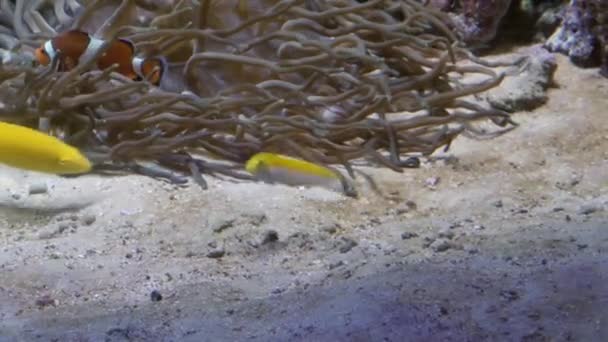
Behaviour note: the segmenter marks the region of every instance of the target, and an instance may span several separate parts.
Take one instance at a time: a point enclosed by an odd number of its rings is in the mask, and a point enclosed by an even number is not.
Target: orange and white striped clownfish
[[[41,46],[35,50],[35,57],[39,63],[46,66],[57,56],[59,50],[61,54],[58,67],[59,71],[68,71],[77,66],[80,61],[84,61],[99,50],[105,41],[94,37],[87,33],[79,30],[70,30],[60,34],[53,38],[47,41]],[[155,85],[159,85],[167,66],[165,58],[161,57],[142,58],[135,56],[135,50],[133,45],[129,40],[118,38],[112,42],[108,49],[97,59],[97,67],[101,70],[105,69],[116,63],[119,65],[117,71],[123,75],[133,80],[141,80],[151,73],[149,80]],[[153,72],[154,68],[158,68],[157,70]]]

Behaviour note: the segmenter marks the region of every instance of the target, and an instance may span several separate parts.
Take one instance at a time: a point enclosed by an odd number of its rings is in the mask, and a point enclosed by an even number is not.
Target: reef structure
[[[546,47],[551,51],[558,52],[568,55],[573,63],[580,66],[585,67],[601,66],[600,72],[603,76],[608,77],[608,1],[604,0],[571,0],[563,15],[563,20],[561,25],[552,35],[546,43]]]

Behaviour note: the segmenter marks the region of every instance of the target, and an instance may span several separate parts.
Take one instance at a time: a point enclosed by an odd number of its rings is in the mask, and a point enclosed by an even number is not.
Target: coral
[[[541,1],[527,0],[514,1],[510,0],[463,0],[459,1],[441,0],[429,0],[429,5],[448,13],[454,21],[455,31],[470,48],[481,49],[490,47],[499,41],[518,42],[544,41],[557,27],[561,21],[560,10],[563,5],[561,0],[546,0]]]
[[[243,164],[252,155],[260,151],[281,152],[325,165],[341,165],[353,176],[351,160],[366,157],[399,173],[410,164],[404,156],[429,155],[461,134],[481,138],[493,137],[516,127],[505,111],[485,107],[464,98],[498,86],[504,77],[462,47],[453,32],[448,15],[415,1],[283,0],[164,1],[138,0],[76,2],[72,0],[17,2],[13,12],[11,35],[27,44],[19,52],[26,54],[60,28],[81,28],[107,39],[120,36],[131,40],[143,55],[165,54],[171,63],[167,77],[158,89],[145,82],[134,82],[108,70],[90,70],[92,58],[69,72],[55,72],[56,63],[44,68],[5,64],[0,70],[1,119],[46,128],[83,149],[94,161],[98,170],[126,170],[170,179],[176,182],[186,181],[174,172],[189,174],[205,187],[201,174],[224,175],[244,179],[251,177],[243,171]],[[476,74],[486,77],[477,83],[464,82],[465,77]],[[497,124],[497,129],[479,128],[482,121]],[[28,23],[26,14],[43,21]],[[37,4],[54,5],[44,11]]]
[[[495,38],[501,21],[509,9],[512,0],[461,0],[459,15],[454,15],[454,20],[457,24],[457,30],[462,34],[462,39],[470,45],[475,45],[487,43]]]
[[[569,5],[565,11],[563,21],[561,25],[546,42],[546,47],[554,52],[559,52],[568,55],[573,63],[584,67],[597,66],[600,62],[602,66],[601,73],[608,76],[608,0],[571,0]]]

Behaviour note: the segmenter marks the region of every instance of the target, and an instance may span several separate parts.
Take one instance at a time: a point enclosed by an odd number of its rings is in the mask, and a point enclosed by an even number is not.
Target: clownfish
[[[31,128],[4,122],[0,122],[0,163],[13,167],[27,170],[61,175],[78,174],[86,173],[92,170],[92,163],[79,150],[72,146],[65,143],[59,139]]]
[[[41,46],[35,50],[35,56],[38,62],[42,65],[49,65],[53,59],[61,50],[61,55],[58,67],[58,71],[68,71],[76,67],[80,61],[82,61],[93,55],[99,50],[105,41],[94,37],[87,33],[79,30],[70,30],[60,34],[53,38],[47,41]],[[166,59],[162,57],[143,58],[135,56],[135,50],[132,42],[126,39],[119,38],[114,40],[104,53],[97,59],[97,67],[101,70],[106,69],[116,62],[118,66],[117,72],[133,80],[141,80],[151,73],[149,80],[153,84],[158,86],[167,67]]]
[[[280,183],[292,186],[318,186],[328,188],[335,191],[343,192],[348,196],[356,197],[356,190],[342,178],[337,172],[317,164],[283,155],[265,152],[254,154],[246,163],[244,168],[257,179],[266,183]]]

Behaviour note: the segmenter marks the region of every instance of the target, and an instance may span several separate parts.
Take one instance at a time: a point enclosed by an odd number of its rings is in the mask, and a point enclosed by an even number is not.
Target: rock
[[[271,292],[271,294],[280,294],[286,291],[286,289],[281,287],[278,287],[274,288]]]
[[[423,246],[426,248],[430,247],[435,241],[436,240],[435,237],[429,236],[425,236]]]
[[[225,251],[223,248],[219,248],[209,252],[207,255],[208,258],[213,258],[218,259],[216,258],[221,258],[225,255]]]
[[[455,235],[453,231],[446,229],[442,229],[444,230],[439,231],[438,236],[440,238],[451,239],[449,240],[453,239]]]
[[[431,243],[430,247],[433,251],[438,252],[442,252],[446,251],[452,247],[451,243],[447,240],[443,239],[438,239]]]
[[[158,302],[162,300],[163,298],[162,294],[158,291],[157,290],[153,290],[150,294],[150,299],[154,302]]]
[[[478,231],[481,230],[485,230],[485,226],[478,224],[477,224],[473,226],[473,229]]]
[[[315,250],[315,245],[313,239],[309,233],[301,232],[297,232],[287,237],[287,245],[300,249],[311,250]],[[320,239],[323,239],[322,235]]]
[[[462,13],[452,16],[456,30],[461,36],[464,41],[469,45],[479,45],[487,43],[494,39],[501,21],[507,12],[512,0],[464,0],[459,3],[462,9]]]
[[[338,224],[329,224],[331,225],[324,226],[320,229],[323,231],[329,234],[335,234],[340,227]]]
[[[554,73],[557,67],[555,57],[541,46],[537,45],[529,49],[526,53],[528,59],[525,65],[519,74],[515,76],[506,77],[501,84],[500,87],[496,87],[490,90],[487,95],[487,100],[493,107],[510,112],[525,110],[531,110],[543,104],[547,101],[547,97],[546,90],[552,82]]]
[[[92,214],[87,214],[82,217],[81,221],[83,224],[88,226],[89,225],[93,224],[96,220],[96,216]]]
[[[43,230],[38,233],[38,238],[43,240],[46,239],[50,239],[54,238],[70,228],[69,224],[64,222],[60,222],[57,227],[50,227]]]
[[[430,188],[434,189],[439,183],[440,182],[440,178],[438,177],[430,177],[425,180],[425,185]]]
[[[273,230],[266,230],[268,231],[264,232],[261,242],[261,245],[274,242],[279,240],[279,236],[277,231]]]
[[[406,202],[399,206],[394,210],[394,213],[397,215],[402,215],[408,213],[417,209],[417,206],[415,202],[411,201],[406,201]]]
[[[500,296],[507,301],[510,302],[517,300],[521,297],[520,296],[518,292],[514,290],[504,290],[500,292]]]
[[[601,210],[602,209],[600,206],[592,204],[587,204],[583,205],[578,209],[577,214],[582,215],[589,215]]]
[[[535,23],[535,30],[537,31],[537,35],[544,40],[549,37],[553,34],[560,24],[562,20],[562,16],[561,14],[562,10],[562,6],[556,6],[554,7],[549,7],[543,10],[542,9],[542,13]]]
[[[600,20],[605,10],[597,7],[603,7],[602,0],[571,0],[565,11],[561,25],[550,37],[544,45],[551,51],[562,53],[569,56],[571,61],[575,64],[582,67],[592,67],[600,64],[602,52],[602,48],[606,45],[605,38],[602,33],[607,24],[604,20]],[[606,66],[608,56],[604,56],[605,58],[602,71]]]
[[[58,235],[58,233],[57,229],[53,228],[49,229],[46,229],[38,233],[38,238],[42,240],[50,239],[53,238]]]
[[[416,233],[412,232],[404,232],[401,234],[401,238],[404,240],[410,239],[420,236]]]
[[[358,243],[354,240],[350,238],[346,237],[342,237],[339,249],[339,252],[344,254],[345,253],[349,252],[350,250],[358,245]]]
[[[49,306],[56,306],[58,303],[58,301],[50,296],[48,295],[44,295],[36,300],[35,303],[38,307],[43,308]]]
[[[405,203],[407,207],[411,210],[417,210],[417,205],[414,201],[408,200],[409,201],[405,201],[407,202]]]
[[[234,225],[235,219],[222,219],[218,221],[211,224],[212,230],[213,232],[218,233],[222,232],[222,231],[231,227]]]
[[[345,263],[341,260],[336,262],[335,262],[328,265],[328,269],[331,270],[332,270],[338,267],[345,265]]]
[[[60,222],[57,228],[57,232],[59,233],[63,233],[66,230],[70,228],[70,224],[66,223],[67,222],[62,222],[61,224]]]
[[[47,182],[39,182],[37,183],[33,183],[29,185],[29,187],[28,191],[29,195],[46,194],[48,191],[48,187],[46,183]]]
[[[267,217],[264,213],[261,213],[257,214],[247,214],[241,215],[248,220],[250,224],[255,226],[259,226],[265,222],[267,221]]]

